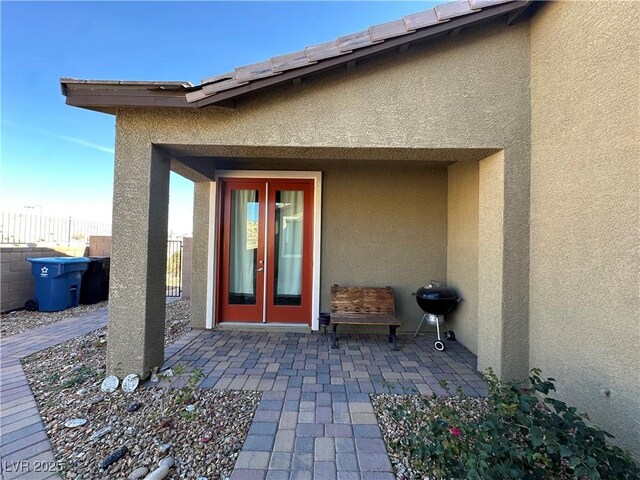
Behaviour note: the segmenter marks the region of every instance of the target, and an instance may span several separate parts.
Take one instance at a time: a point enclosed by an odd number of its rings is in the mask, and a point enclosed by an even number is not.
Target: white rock
[[[98,430],[91,435],[90,439],[91,441],[95,441],[102,437],[108,433],[112,430],[112,427],[108,425]]]
[[[148,475],[146,476],[144,480],[161,480],[168,476],[169,472],[170,472],[170,468],[166,466],[162,466],[153,471]]]
[[[139,377],[135,374],[130,374],[123,379],[122,384],[122,390],[129,393],[135,391],[139,384]]]
[[[76,391],[77,394],[83,396],[87,394],[87,390],[86,388],[82,388]]]
[[[194,412],[196,408],[196,406],[192,404],[185,406],[185,410],[188,412]]]
[[[104,392],[109,393],[114,392],[117,388],[119,384],[119,379],[115,375],[111,375],[106,377],[103,381],[101,385],[101,390]]]
[[[87,419],[79,418],[73,418],[75,419],[70,419],[65,422],[64,426],[68,428],[73,428],[81,426],[86,424],[87,423]]]
[[[174,466],[175,465],[175,461],[173,457],[172,457],[169,456],[164,458],[159,461],[159,465],[160,467],[165,466],[170,468]]]
[[[163,454],[167,453],[172,446],[172,443],[168,442],[170,443],[167,443],[159,445],[159,449],[161,454]]]
[[[155,383],[159,382],[160,380],[157,374],[156,373],[152,373],[150,377],[149,381]]]
[[[173,377],[174,375],[174,374],[173,370],[169,368],[170,369],[163,370],[165,371],[160,372],[160,375],[166,377]]]
[[[145,476],[146,476],[149,471],[150,470],[146,467],[140,467],[131,472],[127,478],[129,480],[137,480],[141,479]]]

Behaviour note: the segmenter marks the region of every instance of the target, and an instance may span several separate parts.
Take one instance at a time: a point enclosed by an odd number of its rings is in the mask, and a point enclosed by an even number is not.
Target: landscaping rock
[[[149,468],[145,467],[139,467],[132,471],[127,478],[127,480],[137,480],[141,479],[147,475],[149,471]]]
[[[169,456],[170,457],[166,457],[160,460],[159,465],[160,467],[165,466],[170,468],[174,466],[175,465],[175,461],[174,458]]]
[[[74,428],[85,425],[87,423],[87,419],[79,418],[68,419],[63,425],[67,428]]]
[[[101,385],[101,390],[106,393],[111,393],[115,391],[118,387],[119,383],[119,379],[115,375],[111,375],[106,377],[103,381]]]
[[[112,426],[107,426],[98,430],[91,435],[90,439],[91,441],[95,441],[99,439],[108,433],[112,430]]]
[[[99,466],[101,470],[106,470],[110,466],[124,457],[128,451],[128,446],[122,446],[106,457],[101,461]]]
[[[167,477],[170,471],[170,467],[165,466],[161,466],[155,470],[145,477],[145,480],[161,480]]]

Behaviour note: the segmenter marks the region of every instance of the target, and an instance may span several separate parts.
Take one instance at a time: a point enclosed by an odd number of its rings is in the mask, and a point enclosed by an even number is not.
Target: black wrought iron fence
[[[71,217],[54,217],[4,211],[0,215],[0,244],[9,244],[47,243],[75,245],[88,243],[90,235],[111,235],[111,224],[105,223],[75,219]]]
[[[182,241],[169,240],[167,244],[167,262],[166,285],[166,297],[180,297],[182,289],[182,254],[183,250]]]

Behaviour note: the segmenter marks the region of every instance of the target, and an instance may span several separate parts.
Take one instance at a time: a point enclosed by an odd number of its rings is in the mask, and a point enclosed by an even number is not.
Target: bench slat
[[[366,287],[345,287],[334,285],[331,289],[331,313],[366,313],[395,315],[395,307],[393,289],[389,287],[384,288]]]

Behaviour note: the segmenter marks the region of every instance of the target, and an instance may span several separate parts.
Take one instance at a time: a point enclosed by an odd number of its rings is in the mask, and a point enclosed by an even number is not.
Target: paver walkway
[[[184,386],[192,369],[201,368],[205,375],[200,388],[259,390],[264,392],[231,478],[235,480],[252,479],[392,480],[394,475],[369,397],[369,393],[445,393],[439,385],[440,380],[447,380],[453,389],[459,385],[468,395],[486,395],[486,386],[476,371],[476,357],[456,342],[450,342],[445,352],[435,352],[431,336],[413,338],[400,336],[401,351],[390,351],[385,335],[344,335],[338,350],[331,350],[328,340],[311,334],[222,331],[191,331],[165,350],[166,366],[185,364],[185,374],[174,378],[170,385],[175,387]],[[0,343],[0,410],[2,479],[22,478],[27,479],[56,478],[52,471],[34,471],[35,466],[54,465],[55,459],[34,399],[20,363],[21,358],[105,326],[107,309],[83,317],[70,319],[3,339]]]
[[[201,368],[206,376],[200,384],[200,388],[259,390],[265,391],[230,479],[250,479],[393,480],[394,474],[369,396],[370,393],[445,393],[439,385],[440,380],[447,380],[453,391],[458,385],[469,395],[486,395],[488,389],[476,370],[476,357],[456,342],[448,342],[446,352],[435,352],[432,336],[419,337],[399,336],[400,351],[394,352],[389,349],[385,335],[345,335],[338,350],[331,350],[328,342],[316,335],[293,333],[257,333],[222,331],[201,331],[190,333],[183,346],[167,359],[165,366],[185,365],[184,374],[174,379],[169,385],[179,387],[188,382],[188,374],[195,368]]]
[[[22,358],[42,350],[105,326],[107,321],[107,308],[80,317],[68,319],[4,338],[0,342],[0,438],[1,478],[6,480],[16,478],[33,479],[56,478],[55,458],[34,398],[20,362]]]

